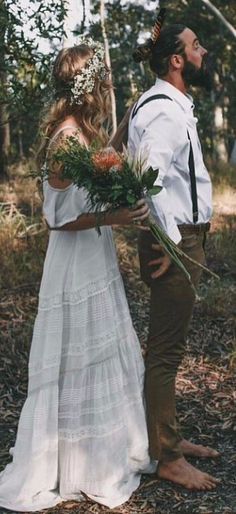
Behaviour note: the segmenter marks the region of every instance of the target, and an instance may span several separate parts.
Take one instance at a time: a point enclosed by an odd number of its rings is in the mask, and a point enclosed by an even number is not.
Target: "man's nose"
[[[208,53],[207,49],[203,47],[201,47],[201,53],[202,57]]]

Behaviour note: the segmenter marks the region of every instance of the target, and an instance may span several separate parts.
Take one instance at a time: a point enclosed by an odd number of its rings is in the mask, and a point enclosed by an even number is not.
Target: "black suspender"
[[[194,225],[198,220],[198,208],[197,189],[196,185],[195,166],[194,159],[193,150],[189,133],[189,131],[187,131],[188,137],[190,143],[189,160],[188,159],[190,177],[191,191],[192,205],[193,221]]]
[[[198,210],[197,189],[196,184],[195,167],[193,150],[190,135],[187,129],[187,133],[190,144],[189,159],[188,161],[190,178],[191,192],[192,205],[193,221],[194,225],[198,220]],[[131,115],[131,119],[134,118],[141,107],[153,100],[160,99],[167,99],[173,101],[169,96],[162,94],[157,94],[151,96],[145,100],[137,107],[137,102],[135,105]]]
[[[144,106],[146,104],[153,100],[160,99],[167,99],[171,101],[173,101],[169,96],[162,94],[156,94],[151,96],[145,100],[138,106],[137,107],[137,103],[135,104],[131,117],[132,120],[136,115],[140,108]]]

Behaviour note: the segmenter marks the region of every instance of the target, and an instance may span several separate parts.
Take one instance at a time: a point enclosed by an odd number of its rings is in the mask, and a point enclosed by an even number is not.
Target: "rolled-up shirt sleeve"
[[[176,223],[171,209],[167,191],[165,185],[171,163],[178,148],[183,131],[183,128],[175,117],[175,109],[167,107],[167,101],[165,101],[165,109],[154,117],[150,114],[151,102],[149,108],[149,116],[146,118],[150,121],[144,126],[143,122],[141,127],[138,122],[134,130],[137,131],[136,136],[140,137],[138,146],[136,138],[136,147],[139,155],[145,157],[146,164],[154,169],[158,169],[158,176],[154,184],[162,187],[161,192],[154,196],[152,196],[148,202],[150,206],[151,212],[156,221],[165,231],[172,240],[177,244],[180,242],[181,238],[180,232]],[[131,142],[131,152],[132,150],[132,140]]]

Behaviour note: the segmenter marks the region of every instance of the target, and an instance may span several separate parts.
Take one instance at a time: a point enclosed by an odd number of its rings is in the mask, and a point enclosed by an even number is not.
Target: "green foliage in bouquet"
[[[99,150],[96,143],[92,144],[89,148],[80,144],[75,136],[67,137],[65,146],[57,151],[54,155],[54,160],[63,166],[62,178],[70,179],[78,188],[84,187],[88,194],[88,204],[91,210],[98,212],[102,210],[113,210],[123,207],[133,207],[137,202],[141,198],[148,192],[150,194],[156,194],[162,189],[158,186],[153,186],[158,174],[158,170],[154,170],[150,167],[142,172],[143,162],[136,162],[135,167],[133,162],[126,157],[122,157],[111,148],[103,150]]]

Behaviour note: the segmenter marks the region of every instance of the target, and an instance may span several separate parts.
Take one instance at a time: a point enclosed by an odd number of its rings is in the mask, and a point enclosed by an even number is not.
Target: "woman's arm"
[[[134,222],[141,223],[149,216],[149,208],[145,202],[145,201],[141,199],[136,203],[135,209],[123,208],[118,209],[113,212],[101,212],[99,215],[99,226],[122,225],[126,225],[134,223]],[[50,230],[65,231],[74,231],[85,230],[89,229],[94,228],[98,225],[98,215],[91,213],[84,213],[79,216],[77,220],[68,223],[58,228],[50,227],[49,226]]]

